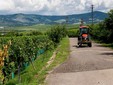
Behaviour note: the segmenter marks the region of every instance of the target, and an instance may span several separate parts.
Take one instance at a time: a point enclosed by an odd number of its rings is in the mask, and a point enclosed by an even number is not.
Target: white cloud
[[[0,0],[0,10],[10,10],[14,8],[14,4],[12,0],[5,0],[7,1],[3,0]]]
[[[15,13],[30,13],[35,14],[33,13],[37,14],[52,15],[63,15],[81,13],[91,11],[91,4],[94,4],[94,8],[95,12],[97,10],[104,11],[108,11],[108,10],[113,8],[113,4],[112,6],[113,0],[0,0],[0,14]]]

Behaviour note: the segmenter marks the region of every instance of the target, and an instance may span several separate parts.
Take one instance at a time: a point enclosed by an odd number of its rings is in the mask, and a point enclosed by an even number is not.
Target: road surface
[[[48,85],[113,85],[113,50],[112,50],[109,48],[103,47],[99,44],[95,43],[93,43],[93,47],[86,47],[86,46],[78,48],[76,47],[77,43],[77,39],[75,38],[70,38],[70,55],[68,60],[58,67],[54,69],[52,73],[51,72],[47,78],[47,81],[46,81]]]

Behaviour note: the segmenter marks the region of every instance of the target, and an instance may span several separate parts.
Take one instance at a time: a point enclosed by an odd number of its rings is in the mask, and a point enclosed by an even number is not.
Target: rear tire
[[[88,46],[91,47],[92,47],[92,43],[89,43]]]
[[[82,44],[79,44],[79,47],[82,47]]]
[[[82,44],[78,42],[78,46],[81,47],[82,45]]]

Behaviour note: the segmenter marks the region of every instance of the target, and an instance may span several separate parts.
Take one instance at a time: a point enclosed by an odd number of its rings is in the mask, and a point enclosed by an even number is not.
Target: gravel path
[[[109,48],[102,47],[100,44],[94,43],[93,42],[93,47],[90,47],[92,48],[86,46],[78,48],[76,47],[77,43],[77,39],[75,38],[70,38],[70,56],[68,60],[64,63],[58,67],[47,77],[47,81],[48,85],[113,85],[113,79],[111,76],[112,74],[113,76],[113,69],[112,71],[113,65],[113,50],[112,50]],[[112,82],[110,82],[111,80]]]

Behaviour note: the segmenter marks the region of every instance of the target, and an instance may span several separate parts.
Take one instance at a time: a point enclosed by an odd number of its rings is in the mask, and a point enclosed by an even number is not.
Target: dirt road
[[[93,47],[84,47],[78,48],[76,47],[77,43],[77,39],[75,38],[70,38],[70,56],[68,60],[64,63],[55,69],[47,78],[47,84],[50,85],[113,85],[113,50],[112,50],[109,48],[102,47],[100,44],[94,43],[93,42]]]

